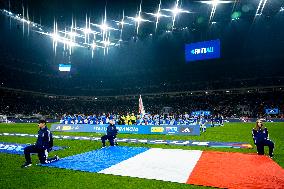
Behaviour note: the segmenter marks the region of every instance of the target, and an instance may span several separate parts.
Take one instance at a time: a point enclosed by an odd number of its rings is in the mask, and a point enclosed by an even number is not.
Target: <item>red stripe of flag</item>
[[[193,171],[189,177],[187,183],[189,184],[218,187],[223,188],[280,188],[284,189],[284,169],[267,156],[262,156],[254,154],[231,153],[227,152],[214,152],[204,151]]]

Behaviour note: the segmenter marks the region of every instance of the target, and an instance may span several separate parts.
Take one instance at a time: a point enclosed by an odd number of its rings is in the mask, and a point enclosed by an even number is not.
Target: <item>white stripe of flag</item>
[[[148,150],[129,159],[112,166],[99,172],[100,173],[117,175],[134,177],[167,181],[182,183],[186,183],[190,174],[193,170],[203,151],[195,150],[190,150],[190,151],[178,149],[164,149],[154,148]]]

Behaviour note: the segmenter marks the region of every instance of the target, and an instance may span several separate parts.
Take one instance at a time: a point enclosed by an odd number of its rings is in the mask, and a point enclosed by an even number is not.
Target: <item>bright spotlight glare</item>
[[[213,6],[217,6],[219,4],[233,3],[235,1],[231,1],[217,0],[212,0],[210,1],[199,1],[200,3],[209,4]]]
[[[110,41],[106,40],[101,42],[105,45],[103,46],[109,46],[110,45]]]
[[[173,9],[172,8],[172,13],[175,15],[179,14],[181,11],[182,10],[176,7]]]
[[[52,36],[52,37],[54,41],[55,41],[59,40],[60,36],[58,34],[54,33],[50,35]]]
[[[74,32],[69,32],[68,35],[72,37],[76,36],[76,33]]]
[[[280,10],[280,12],[283,12],[284,11],[284,7],[281,7]]]
[[[220,0],[212,0],[212,4],[213,6],[217,6],[220,2]]]
[[[90,46],[94,49],[95,49],[97,45],[95,44],[97,43],[94,43]]]
[[[142,16],[138,16],[134,18],[134,21],[139,23],[144,20],[140,17]]]
[[[92,32],[90,28],[86,28],[82,30],[84,31],[83,32],[86,34],[88,34]]]
[[[159,12],[157,12],[155,15],[155,17],[159,18],[163,15]]]
[[[108,25],[106,23],[102,23],[104,24],[100,25],[101,30],[106,31],[108,29]]]

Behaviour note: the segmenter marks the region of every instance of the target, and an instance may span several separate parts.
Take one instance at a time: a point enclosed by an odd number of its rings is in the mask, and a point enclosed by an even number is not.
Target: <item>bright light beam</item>
[[[136,35],[138,35],[141,22],[152,22],[149,20],[143,19],[141,15],[142,11],[142,1],[141,1],[139,9],[138,16],[136,13],[136,17],[126,17],[135,21],[136,29]]]
[[[164,15],[160,13],[161,11],[161,0],[160,1],[157,12],[155,13],[145,13],[151,15],[155,17],[156,17],[155,29],[155,33],[156,32],[160,17],[169,17],[171,16]]]
[[[161,9],[167,11],[168,11],[172,13],[172,30],[173,30],[175,26],[176,16],[181,13],[190,13],[189,11],[185,10],[179,8],[179,0],[176,0],[176,3],[173,9]]]
[[[53,50],[56,56],[57,42],[59,39],[58,31],[57,27],[57,23],[54,18],[54,26],[53,30],[54,30],[52,35],[51,33],[51,36],[53,40]]]
[[[119,22],[121,26],[120,35],[119,43],[120,42],[122,41],[122,34],[125,22],[124,21],[125,16],[124,15],[124,9],[123,11],[123,16],[121,22]]]
[[[209,1],[197,1],[204,4],[214,5],[223,4],[234,3],[234,1],[230,1],[220,0],[213,0]]]
[[[226,1],[216,0],[212,0],[210,1],[200,1],[200,3],[202,3],[212,5],[212,8],[209,20],[209,22],[210,24],[212,19],[213,19],[218,5],[220,4],[233,3],[233,1]]]
[[[261,15],[262,15],[262,14],[267,2],[267,0],[260,0],[258,7],[256,12],[255,17]]]
[[[25,18],[24,20],[25,12],[23,2],[22,4],[23,18],[22,17],[23,25],[23,35],[24,37],[25,29],[25,22],[24,24]]]
[[[87,13],[86,15],[86,23],[85,27],[83,31],[85,35],[85,43],[88,41],[89,44],[89,35],[92,31],[90,27],[90,18],[88,19]]]
[[[136,35],[138,35],[140,23],[142,20],[141,14],[142,8],[142,0],[141,0],[140,4],[140,8],[139,11],[138,16],[134,19],[137,24],[136,33]]]

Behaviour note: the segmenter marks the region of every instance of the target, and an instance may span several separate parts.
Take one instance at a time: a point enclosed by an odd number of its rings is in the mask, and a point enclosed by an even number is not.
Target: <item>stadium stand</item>
[[[226,90],[197,91],[169,93],[156,93],[143,95],[143,101],[147,113],[154,114],[160,114],[163,107],[172,107],[172,112],[177,115],[188,113],[198,110],[206,110],[211,111],[213,115],[220,114],[227,118],[244,117],[255,118],[265,116],[265,108],[278,108],[282,113],[284,109],[283,99],[284,95],[284,87],[272,87],[268,88],[246,88]],[[0,114],[10,116],[20,114],[30,116],[37,114],[56,119],[60,119],[62,115],[75,114],[94,115],[92,114],[100,115],[104,113],[109,114],[117,114],[124,115],[133,113],[137,116],[138,112],[138,95],[93,97],[91,96],[61,96],[28,91],[18,90],[6,88],[0,88],[1,96],[1,110]],[[274,117],[283,118],[283,113],[273,115]]]

